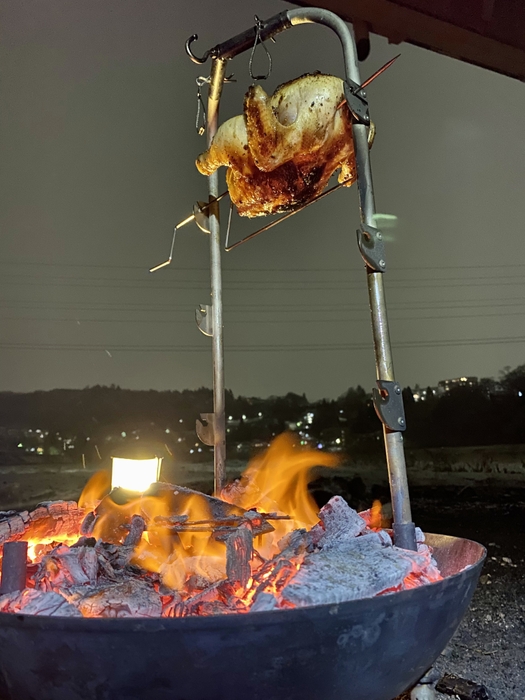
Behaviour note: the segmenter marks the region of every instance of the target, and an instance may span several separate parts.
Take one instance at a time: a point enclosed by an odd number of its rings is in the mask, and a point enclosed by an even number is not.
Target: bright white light
[[[336,438],[335,442],[339,445],[341,443],[341,439],[340,438]]]
[[[179,419],[179,423],[182,423],[183,421],[183,419]]]
[[[193,454],[194,453],[194,449],[190,449],[190,454]]]
[[[247,417],[244,413],[242,416],[243,421],[244,420],[248,419],[247,418]]]
[[[523,392],[522,391],[518,391],[518,397],[522,397],[523,396]]]
[[[112,480],[111,485],[112,489],[119,487],[123,488],[127,490],[141,493],[146,491],[150,487],[152,483],[157,482],[160,472],[162,458],[145,459],[145,460],[128,459],[112,457]]]
[[[258,417],[262,417],[263,416],[262,412],[259,412],[258,415]]]
[[[121,434],[122,437],[126,437],[126,432],[124,431],[122,431]]]
[[[165,431],[166,434],[169,434],[170,433],[170,429],[168,427]]]

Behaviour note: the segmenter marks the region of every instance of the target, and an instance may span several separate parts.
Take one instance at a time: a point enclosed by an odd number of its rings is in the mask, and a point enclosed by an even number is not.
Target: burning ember
[[[252,612],[333,603],[386,594],[437,581],[442,578],[419,529],[417,553],[393,547],[390,530],[381,528],[381,510],[376,503],[371,510],[359,514],[337,495],[318,512],[307,488],[309,473],[314,466],[335,466],[335,456],[295,446],[291,434],[279,436],[265,453],[253,460],[240,480],[224,489],[221,500],[189,489],[159,482],[141,496],[116,488],[112,490],[108,473],[97,473],[87,485],[78,503],[64,502],[42,504],[30,513],[6,513],[0,523],[0,542],[27,540],[29,563],[26,589],[0,596],[0,611],[44,615],[98,617],[175,617]]]

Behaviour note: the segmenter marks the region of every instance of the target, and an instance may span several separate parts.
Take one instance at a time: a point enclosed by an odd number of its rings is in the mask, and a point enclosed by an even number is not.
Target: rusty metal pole
[[[219,194],[219,175],[217,170],[208,177],[210,203],[208,214],[209,219],[211,292],[213,384],[213,435],[214,457],[214,492],[217,497],[220,493],[225,483],[226,438],[225,419],[225,395],[224,372],[222,284],[220,227],[219,204],[215,200]],[[214,59],[212,63],[208,97],[207,124],[207,142],[209,148],[217,130],[219,106],[225,74],[226,60]]]

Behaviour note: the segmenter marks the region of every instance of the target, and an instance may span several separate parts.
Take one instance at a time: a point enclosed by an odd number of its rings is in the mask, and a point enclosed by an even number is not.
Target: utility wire
[[[131,345],[93,345],[60,344],[44,343],[0,343],[0,349],[7,350],[55,350],[89,352],[93,351],[114,352],[152,352],[169,354],[187,352],[210,352],[209,345],[151,345],[147,346]],[[226,345],[227,352],[258,353],[264,352],[333,351],[370,350],[370,342],[358,342],[360,343],[322,344],[290,344]],[[393,341],[392,346],[398,348],[425,348],[494,345],[502,345],[518,343],[525,343],[525,336],[497,338],[441,339],[431,340]]]

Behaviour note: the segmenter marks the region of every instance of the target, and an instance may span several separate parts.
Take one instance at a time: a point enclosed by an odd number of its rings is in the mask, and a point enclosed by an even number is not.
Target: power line
[[[66,310],[71,311],[99,311],[104,313],[119,311],[127,312],[136,311],[140,313],[155,311],[162,313],[169,311],[170,315],[181,313],[186,314],[195,310],[197,304],[184,304],[176,303],[162,304],[150,303],[138,304],[115,302],[93,302],[87,305],[82,302],[62,302],[59,306],[47,301],[35,300],[0,300],[0,308],[7,308],[11,310],[37,310],[42,309],[48,311]],[[493,300],[468,299],[464,300],[458,299],[453,300],[449,303],[444,303],[440,300],[416,301],[399,301],[389,304],[389,311],[434,310],[458,310],[465,309],[521,307],[525,305],[525,296]],[[329,313],[337,313],[350,310],[362,310],[367,307],[362,303],[349,304],[336,302],[320,304],[306,302],[302,304],[270,304],[263,302],[259,303],[228,305],[225,309],[226,314],[253,311],[260,313],[310,313],[314,311]]]
[[[75,268],[102,269],[123,269],[147,271],[150,266],[148,262],[143,265],[125,265],[90,263],[47,262],[26,260],[18,261],[11,261],[1,260],[0,265],[10,267],[17,266]],[[427,265],[396,266],[395,270],[464,270],[524,268],[525,263],[512,263],[490,264],[473,264],[439,265],[435,266]],[[259,267],[251,268],[229,268],[225,266],[225,270],[229,271],[262,272],[280,271],[285,272],[305,272],[322,271],[331,273],[339,271],[344,273],[350,270],[363,271],[363,265],[350,267],[338,268],[325,267],[277,268],[278,267],[264,268]],[[172,272],[189,271],[204,271],[209,272],[209,266],[183,266],[179,267],[172,264],[168,270]]]
[[[54,318],[32,317],[0,317],[0,321],[59,323],[71,323],[81,325],[85,323],[109,323],[114,324],[118,323],[135,324],[153,324],[165,326],[170,324],[170,318],[156,319],[137,319],[107,318],[101,319],[87,318]],[[516,312],[502,312],[475,314],[438,315],[422,316],[415,315],[405,316],[389,315],[390,320],[397,321],[436,320],[473,319],[481,319],[489,317],[502,317],[525,316],[525,310]],[[298,319],[272,319],[264,321],[265,325],[302,323],[328,323],[333,324],[339,319],[315,318],[309,317]],[[259,319],[244,319],[227,320],[230,325],[261,324]],[[363,321],[370,322],[370,315],[366,314],[358,318],[347,317],[349,321],[353,323]],[[195,326],[195,320],[191,318],[191,314],[187,313],[189,320],[177,320],[177,325],[186,324]]]
[[[149,346],[129,345],[92,345],[16,343],[0,343],[0,349],[7,350],[45,350],[78,351],[82,352],[101,351],[110,354],[114,352],[153,352],[157,353],[210,352],[209,346],[195,345],[153,345]],[[263,352],[337,351],[360,350],[370,350],[371,342],[359,342],[361,343],[319,344],[227,345],[227,352],[259,353]],[[431,340],[393,341],[392,346],[396,348],[425,348],[494,345],[502,345],[518,343],[525,343],[525,336],[518,337],[496,338],[443,339]]]

